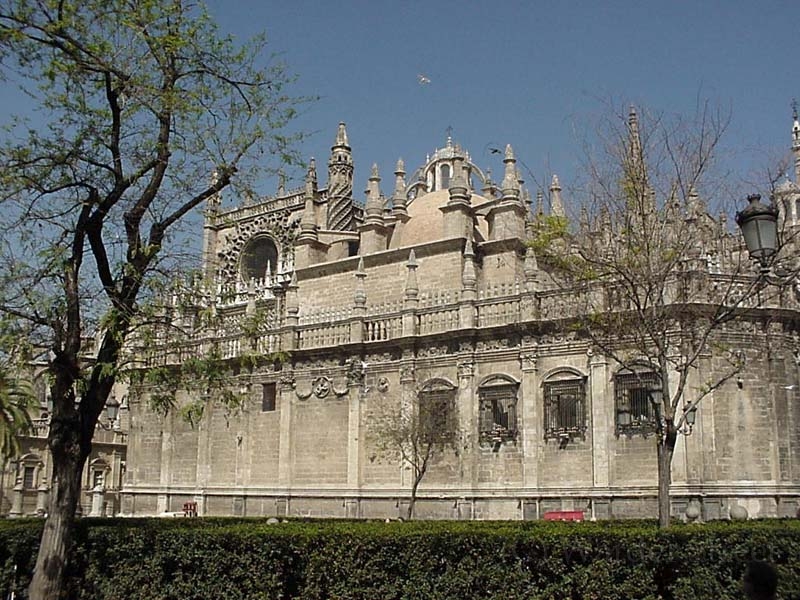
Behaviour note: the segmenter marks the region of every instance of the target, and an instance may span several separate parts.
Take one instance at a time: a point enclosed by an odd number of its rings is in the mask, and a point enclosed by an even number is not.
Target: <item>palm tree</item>
[[[31,417],[29,412],[36,399],[30,382],[19,378],[13,375],[8,365],[0,364],[0,455],[7,457],[15,455],[19,450],[19,444],[18,435],[27,433],[32,427]]]

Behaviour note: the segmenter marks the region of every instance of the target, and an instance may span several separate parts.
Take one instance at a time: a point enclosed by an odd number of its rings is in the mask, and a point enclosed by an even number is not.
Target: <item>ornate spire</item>
[[[557,175],[554,174],[552,178],[550,189],[551,211],[551,215],[558,217],[566,217],[566,215],[561,194],[561,187]]]
[[[540,218],[544,216],[544,199],[542,189],[538,189],[536,196],[536,218]]]
[[[382,224],[383,220],[383,199],[381,198],[380,185],[381,178],[380,178],[377,164],[373,164],[371,171],[371,175],[368,181],[368,186],[366,191],[367,195],[365,206],[366,223],[373,223]]]
[[[635,108],[632,104],[630,108],[628,120],[628,131],[629,135],[628,146],[628,178],[634,178],[636,181],[644,183],[647,179],[640,133],[638,116]]]
[[[307,171],[305,185],[305,206],[300,221],[300,229],[299,240],[317,239],[317,231],[316,212],[314,203],[317,193],[317,180],[315,159],[311,157]]]
[[[287,288],[286,303],[286,308],[287,314],[291,317],[297,317],[299,312],[298,284],[297,279],[296,272],[292,271],[290,282]]]
[[[345,147],[349,149],[348,137],[347,136],[345,122],[340,122],[338,126],[336,138],[334,148],[341,147]]]
[[[312,157],[309,162],[305,182],[305,186],[306,196],[313,196],[316,194],[318,187],[316,167],[315,159]]]
[[[507,144],[503,161],[505,166],[504,174],[504,178],[501,185],[504,200],[518,200],[519,196],[519,187],[516,169],[516,161],[512,146]]]
[[[462,156],[456,156],[453,160],[453,175],[448,189],[450,197],[448,204],[470,204],[470,196],[466,180],[464,176],[464,162]]]
[[[523,270],[528,291],[535,291],[538,275],[539,268],[537,259],[533,248],[529,246],[526,249],[523,267]]]
[[[579,224],[580,230],[582,234],[588,234],[590,229],[589,222],[589,218],[588,211],[585,205],[582,205],[580,209],[580,215]]]
[[[793,113],[792,142],[792,151],[794,155],[795,169],[795,183],[800,186],[800,122],[798,119],[798,103],[794,99],[792,103]]]
[[[354,296],[354,305],[357,307],[364,307],[366,304],[366,294],[364,279],[368,276],[364,268],[364,264],[363,257],[359,257],[359,260],[355,274],[356,280],[356,286]]]
[[[281,197],[285,194],[286,182],[286,176],[285,172],[282,168],[278,170],[278,179],[277,196]]]
[[[694,185],[691,185],[688,193],[687,206],[688,218],[694,220],[698,218],[704,211],[704,206]]]
[[[218,212],[221,202],[221,192],[217,192],[208,197],[206,202],[208,214],[215,214]],[[215,186],[219,180],[219,174],[217,169],[213,169],[210,180],[211,186]]]
[[[407,277],[404,291],[406,300],[412,300],[418,297],[419,290],[416,273],[418,265],[413,248],[410,252],[406,265],[407,271]]]
[[[392,197],[393,211],[395,215],[407,215],[405,190],[406,188],[404,163],[401,157],[397,162],[395,170],[395,189]]]
[[[462,272],[462,289],[467,290],[475,290],[477,281],[477,277],[475,265],[475,255],[472,247],[472,243],[468,240],[465,247],[464,254],[464,260]]]
[[[335,142],[331,149],[331,153],[328,164],[328,187],[327,196],[328,200],[327,223],[327,229],[340,231],[353,229],[353,162],[351,150],[348,141],[345,125],[342,121],[338,127]]]

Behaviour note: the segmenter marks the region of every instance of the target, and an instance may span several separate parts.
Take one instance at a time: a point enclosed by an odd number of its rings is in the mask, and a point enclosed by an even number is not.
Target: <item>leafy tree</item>
[[[264,37],[241,44],[220,34],[202,5],[175,0],[125,0],[111,3],[99,0],[1,0],[0,5],[0,58],[3,76],[18,84],[40,113],[36,120],[14,119],[7,124],[0,150],[0,316],[21,326],[37,346],[50,349],[53,409],[48,443],[53,457],[53,479],[48,514],[30,592],[31,598],[57,598],[63,579],[83,465],[90,452],[95,426],[119,372],[121,351],[143,300],[151,294],[152,284],[176,269],[177,228],[207,202],[218,203],[220,192],[235,182],[246,187],[267,167],[268,157],[289,161],[295,136],[285,132],[301,100],[287,95],[288,76],[284,66],[264,55]]]
[[[638,381],[637,388],[646,391],[653,419],[645,425],[644,434],[654,434],[657,450],[659,523],[666,527],[670,522],[671,464],[679,431],[685,428],[702,400],[745,368],[746,353],[722,343],[718,334],[726,322],[755,312],[754,298],[765,289],[763,279],[753,276],[750,260],[738,241],[721,222],[711,218],[698,190],[710,189],[712,168],[728,119],[704,105],[692,119],[645,116],[641,123],[636,111],[609,122],[590,153],[586,186],[577,192],[583,208],[579,228],[568,228],[561,217],[540,218],[530,245],[542,269],[549,272],[548,285],[573,292],[572,326],[588,337],[592,345]],[[725,367],[706,373],[699,369],[702,356],[711,351],[725,359]],[[701,385],[690,384],[692,376],[703,379]],[[773,299],[779,298],[780,290],[774,290]]]
[[[0,453],[4,458],[13,456],[19,452],[19,443],[18,436],[28,433],[32,426],[30,411],[33,407],[36,399],[30,383],[27,379],[21,379],[12,374],[11,369],[8,365],[0,364]]]

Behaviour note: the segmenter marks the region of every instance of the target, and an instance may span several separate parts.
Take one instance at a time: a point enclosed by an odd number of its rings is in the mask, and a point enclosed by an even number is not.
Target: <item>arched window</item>
[[[38,486],[41,473],[44,465],[40,457],[36,454],[28,453],[19,458],[18,464],[19,476],[22,479],[23,489],[28,490],[36,490]]]
[[[628,435],[640,434],[645,436],[656,431],[658,414],[655,403],[656,396],[653,392],[662,388],[660,377],[649,365],[637,365],[629,369],[622,369],[614,375],[616,425],[615,432],[617,436],[621,434]]]
[[[276,245],[269,237],[261,235],[252,238],[245,244],[240,261],[240,270],[242,278],[246,281],[253,279],[262,279],[266,276],[268,268],[271,274],[277,273],[278,257],[278,253]]]
[[[440,168],[441,177],[440,179],[441,183],[440,188],[445,190],[449,188],[450,184],[451,174],[451,170],[449,164],[442,164]]]
[[[425,383],[418,393],[419,426],[422,438],[427,442],[440,441],[446,442],[452,440],[456,431],[456,423],[455,400],[457,387],[445,379],[434,379]]]
[[[508,376],[496,375],[485,380],[479,385],[478,389],[480,420],[480,441],[485,442],[496,443],[517,439],[517,395],[519,384]]]
[[[586,377],[578,372],[571,369],[565,369],[547,376],[543,385],[544,407],[544,439],[552,439],[567,440],[578,437],[583,438],[587,429],[586,408]]]
[[[107,481],[110,471],[110,467],[106,461],[101,458],[95,458],[89,465],[89,479],[87,484],[91,490],[99,488],[104,489],[110,487],[111,482]]]

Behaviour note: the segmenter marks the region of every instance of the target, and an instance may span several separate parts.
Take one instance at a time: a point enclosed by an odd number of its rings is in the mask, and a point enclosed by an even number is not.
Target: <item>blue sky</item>
[[[315,156],[325,182],[324,166],[339,120],[346,122],[356,164],[355,189],[360,199],[373,161],[379,165],[384,193],[391,193],[395,161],[402,156],[409,172],[424,162],[425,155],[444,144],[447,127],[453,127],[453,139],[469,150],[478,165],[500,174],[501,162],[487,148],[510,143],[529,170],[524,179],[543,179],[556,171],[567,186],[580,169],[584,131],[597,116],[632,103],[668,113],[692,113],[699,96],[730,110],[733,118],[726,136],[726,155],[741,174],[761,166],[767,155],[789,149],[792,98],[800,96],[797,3],[786,1],[666,1],[554,2],[344,1],[339,2],[239,0],[235,3],[213,0],[209,6],[223,29],[243,38],[266,29],[272,50],[279,52],[299,78],[295,91],[321,97],[301,115],[298,126],[315,134],[301,148],[304,157]],[[418,73],[430,77],[430,84],[419,85]]]

